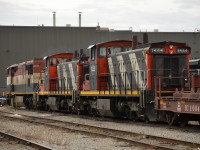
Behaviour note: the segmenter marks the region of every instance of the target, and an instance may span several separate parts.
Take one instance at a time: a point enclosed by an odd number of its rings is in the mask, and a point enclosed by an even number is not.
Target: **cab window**
[[[122,51],[122,48],[121,47],[113,46],[111,47],[109,47],[108,50],[108,54],[111,55],[118,53]]]
[[[50,66],[56,66],[57,64],[57,59],[55,58],[50,58],[49,63],[50,61]]]
[[[91,60],[95,60],[95,53],[96,47],[92,47],[91,50]]]
[[[105,58],[107,53],[106,52],[106,47],[99,47],[99,57],[101,58]]]
[[[132,50],[132,47],[128,46],[126,46],[125,48],[124,46],[124,51],[128,51]]]

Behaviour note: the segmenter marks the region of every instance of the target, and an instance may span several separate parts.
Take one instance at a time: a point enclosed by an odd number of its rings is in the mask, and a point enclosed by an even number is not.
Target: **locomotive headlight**
[[[163,48],[150,48],[149,51],[151,53],[164,53],[165,51],[165,49]]]
[[[177,48],[176,52],[179,53],[188,53],[189,51],[189,49],[187,48]]]
[[[169,48],[172,49],[173,49],[173,45],[169,45]]]

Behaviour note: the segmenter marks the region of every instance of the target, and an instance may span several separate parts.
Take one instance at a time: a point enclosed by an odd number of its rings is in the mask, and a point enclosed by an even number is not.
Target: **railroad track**
[[[0,136],[4,138],[8,138],[10,141],[10,139],[14,141],[17,141],[22,144],[28,146],[32,147],[39,150],[53,150],[52,148],[48,147],[32,141],[30,140],[25,139],[11,134],[0,131]]]
[[[136,133],[125,131],[113,129],[94,126],[77,123],[50,119],[37,117],[33,116],[24,115],[16,116],[12,113],[8,112],[4,112],[0,111],[0,116],[7,118],[31,122],[31,123],[35,123],[45,125],[54,128],[58,129],[67,130],[71,132],[81,133],[86,134],[90,136],[96,136],[106,138],[110,138],[129,143],[129,144],[144,148],[158,149],[169,150],[179,149],[183,150],[184,149],[196,149],[200,148],[200,144],[183,141],[172,139],[161,137]]]

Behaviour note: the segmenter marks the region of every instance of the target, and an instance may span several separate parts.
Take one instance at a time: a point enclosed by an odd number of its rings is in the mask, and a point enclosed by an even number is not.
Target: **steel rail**
[[[147,135],[125,131],[108,128],[94,126],[71,122],[63,121],[58,120],[32,116],[19,114],[23,117],[10,116],[1,114],[4,113],[12,114],[14,113],[0,111],[0,115],[14,119],[26,121],[33,123],[33,122],[36,123],[50,126],[54,128],[58,128],[71,131],[72,132],[82,133],[92,135],[104,137],[109,137],[115,139],[133,144],[138,146],[147,148],[164,149],[169,150],[174,149],[174,145],[188,146],[190,147],[188,148],[200,148],[200,144],[199,143],[195,143],[184,141],[173,139],[155,136],[151,135]],[[157,140],[156,145],[151,142],[149,143],[151,144],[140,141],[143,139],[146,140],[152,140],[150,141]],[[165,146],[160,146],[163,145],[159,143],[164,143]],[[126,135],[126,138],[122,137],[122,136]],[[170,147],[170,145],[173,145],[173,147]],[[135,139],[131,138],[136,138],[136,141]],[[168,145],[168,146],[165,145],[169,144]],[[138,139],[139,136],[139,141]]]
[[[9,137],[7,138],[11,139],[15,141],[18,141],[23,144],[27,146],[30,146],[39,150],[54,150],[52,148],[42,145],[33,141],[29,140],[16,136],[9,133],[6,133],[2,131],[0,131],[0,135],[5,137]]]

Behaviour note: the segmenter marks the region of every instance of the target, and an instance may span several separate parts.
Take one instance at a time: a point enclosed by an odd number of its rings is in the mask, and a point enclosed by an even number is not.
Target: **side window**
[[[117,46],[111,46],[113,47],[109,47],[108,50],[108,54],[112,54],[111,55],[118,53],[122,51],[122,48]]]
[[[27,65],[26,68],[27,72],[28,70],[28,75],[33,74],[33,64],[29,65]]]
[[[132,48],[133,47],[127,46],[125,48],[124,46],[124,51],[130,51]]]
[[[99,57],[101,58],[105,58],[107,53],[106,52],[106,47],[99,47]]]
[[[47,63],[49,62],[48,59],[45,59],[45,65],[46,67],[50,64]]]
[[[91,60],[95,60],[95,51],[96,47],[92,47],[91,50]]]
[[[57,64],[57,59],[56,58],[52,58],[48,61],[50,61],[50,66],[56,66]]]
[[[28,86],[30,86],[30,78],[28,78]]]
[[[42,83],[40,84],[43,84],[43,80],[39,81]]]
[[[29,74],[33,74],[33,65],[30,65],[29,68]]]

